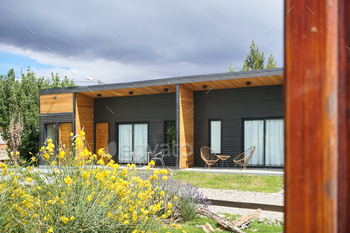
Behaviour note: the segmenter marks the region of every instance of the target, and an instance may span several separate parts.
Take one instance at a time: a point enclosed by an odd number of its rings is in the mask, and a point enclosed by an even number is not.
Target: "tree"
[[[275,60],[272,54],[272,52],[269,57],[267,66],[265,67],[264,68],[265,62],[264,52],[260,52],[257,46],[255,44],[253,39],[251,44],[249,52],[246,59],[243,64],[241,71],[255,70],[264,69],[268,69],[277,68],[277,63],[273,61]],[[235,70],[232,64],[232,62],[231,61],[229,67],[229,71],[226,70],[226,72],[235,72]]]
[[[34,72],[30,70],[29,66],[25,75],[21,70],[21,80],[16,79],[13,68],[5,75],[0,75],[0,128],[3,128],[2,138],[6,141],[9,149],[8,132],[11,118],[19,114],[21,116],[23,127],[23,132],[21,140],[20,153],[22,158],[27,159],[26,157],[30,157],[29,152],[36,154],[39,149],[39,90],[43,89],[59,87],[66,87],[75,86],[74,82],[66,77],[61,81],[57,73],[55,76],[52,72],[51,75],[51,79],[42,77],[36,78]]]

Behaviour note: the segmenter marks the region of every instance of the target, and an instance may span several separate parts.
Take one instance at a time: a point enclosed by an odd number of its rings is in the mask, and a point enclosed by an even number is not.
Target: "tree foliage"
[[[268,69],[277,68],[277,64],[274,60],[273,54],[271,53],[268,59],[268,62],[266,68],[265,65],[265,59],[264,52],[260,52],[257,46],[255,44],[253,39],[251,44],[250,49],[247,55],[247,57],[243,64],[241,71],[257,70],[262,69]],[[226,69],[226,72],[235,72],[235,70],[232,64],[232,62],[231,61],[229,67],[228,65],[229,70],[227,71]]]
[[[5,75],[0,75],[0,128],[3,128],[2,136],[9,146],[8,138],[7,134],[9,129],[9,125],[11,117],[19,114],[22,116],[23,128],[23,135],[22,133],[20,152],[22,158],[30,157],[29,152],[34,154],[38,152],[39,148],[39,90],[44,89],[60,87],[70,87],[75,85],[74,82],[66,77],[61,81],[58,74],[51,73],[51,78],[35,77],[35,73],[28,67],[26,75],[21,70],[21,79],[16,79],[14,70],[12,69]]]

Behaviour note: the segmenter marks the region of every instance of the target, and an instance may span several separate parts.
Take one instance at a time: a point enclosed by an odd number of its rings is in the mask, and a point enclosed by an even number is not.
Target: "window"
[[[284,166],[284,126],[283,119],[264,119],[262,120],[244,120],[244,150],[245,150],[252,146],[256,146],[256,149],[250,161],[249,160],[249,165],[258,166]]]
[[[145,162],[147,161],[147,153],[148,141],[148,124],[140,123],[142,124],[118,124],[118,159],[120,163],[132,163],[132,152],[136,152],[139,156],[138,160]]]
[[[167,155],[175,155],[176,153],[176,122],[174,121],[166,121],[165,124],[165,128],[164,126],[165,132],[164,131],[165,137],[165,142],[167,145]]]
[[[209,146],[215,153],[220,154],[221,154],[221,120],[210,120],[209,123]]]
[[[47,124],[46,127],[46,139],[44,140],[50,139],[48,138],[52,139],[52,141],[55,145],[56,141],[56,137],[55,124]]]

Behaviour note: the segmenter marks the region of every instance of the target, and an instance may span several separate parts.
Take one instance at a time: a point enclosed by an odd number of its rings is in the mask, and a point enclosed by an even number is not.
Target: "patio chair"
[[[210,169],[210,166],[215,164],[220,159],[215,153],[212,149],[206,146],[205,146],[200,149],[202,159],[203,159],[208,166],[208,169]]]
[[[253,154],[256,148],[255,146],[252,146],[245,151],[240,154],[233,159],[233,162],[235,163],[235,167],[237,165],[242,166],[244,171],[246,168],[246,166]]]
[[[163,169],[165,166],[163,159],[163,158],[165,154],[166,150],[164,150],[155,154],[154,155],[152,159],[150,159],[154,161],[155,162],[156,162],[155,160],[159,160],[161,162]]]
[[[144,157],[143,157],[141,152],[139,152],[133,151],[132,154],[132,161],[136,166],[138,162],[140,165],[141,168],[143,164],[144,165],[145,165],[145,161]]]

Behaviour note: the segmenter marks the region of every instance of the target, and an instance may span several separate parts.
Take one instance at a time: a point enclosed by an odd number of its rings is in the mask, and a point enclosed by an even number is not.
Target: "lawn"
[[[174,229],[170,232],[174,232],[183,233],[183,230],[187,232],[188,233],[202,233],[204,232],[202,228],[196,228],[195,225],[203,225],[207,222],[215,229],[221,226],[213,220],[209,218],[205,217],[196,217],[194,220],[183,223],[181,229],[174,231]],[[245,232],[255,232],[252,230],[257,230],[261,229],[260,233],[261,232],[278,233],[282,231],[283,231],[283,226],[268,225],[265,224],[266,218],[263,223],[259,223],[257,222],[258,218],[256,218],[253,223],[252,226],[247,229],[243,230]],[[224,214],[228,218],[229,218],[233,220],[241,216],[236,215]],[[166,228],[158,232],[168,232],[170,228]],[[225,231],[221,231],[221,232],[231,232],[227,230],[223,230]],[[216,231],[216,232],[220,232],[220,231]]]
[[[229,190],[252,191],[260,192],[273,193],[281,191],[282,186],[284,183],[284,176],[272,176],[250,175],[244,175],[222,174],[208,173],[202,172],[180,171],[176,171],[174,177],[183,181],[184,182],[188,182],[193,185],[203,188],[224,189]]]

